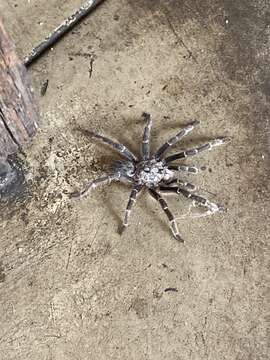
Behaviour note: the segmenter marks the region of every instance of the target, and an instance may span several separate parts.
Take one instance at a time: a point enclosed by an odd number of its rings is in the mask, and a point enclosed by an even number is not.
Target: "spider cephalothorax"
[[[136,165],[134,177],[134,181],[139,185],[144,185],[149,188],[158,186],[159,183],[169,181],[174,175],[173,171],[169,170],[167,165],[162,162],[164,161],[159,161],[155,159],[145,160],[141,161]]]
[[[158,201],[170,221],[172,232],[175,238],[180,241],[183,241],[179,234],[176,222],[166,202],[159,192],[170,192],[182,195],[213,211],[222,209],[217,205],[200,196],[190,192],[189,190],[194,190],[195,186],[189,183],[181,181],[179,174],[186,172],[196,174],[199,170],[194,166],[190,166],[182,164],[178,164],[170,165],[173,161],[193,156],[203,151],[210,150],[214,147],[225,143],[226,138],[219,138],[197,147],[185,150],[170,156],[164,158],[164,155],[167,150],[178,142],[198,125],[199,121],[193,121],[165,143],[151,157],[150,152],[150,132],[152,124],[152,120],[149,114],[145,113],[143,115],[147,122],[144,130],[141,151],[142,155],[142,159],[138,159],[132,152],[123,145],[101,135],[88,131],[84,131],[92,136],[101,140],[112,147],[124,156],[127,160],[116,161],[111,173],[88,183],[82,191],[70,194],[73,197],[80,197],[98,186],[111,183],[113,181],[118,181],[132,184],[133,186],[127,206],[123,223],[121,229],[121,233],[127,227],[130,213],[138,195],[143,188],[147,188],[151,196]]]

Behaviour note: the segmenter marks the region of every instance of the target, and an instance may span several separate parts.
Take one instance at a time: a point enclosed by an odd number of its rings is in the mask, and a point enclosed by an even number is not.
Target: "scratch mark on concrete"
[[[73,242],[72,240],[70,247],[67,260],[66,266],[66,270],[68,270],[69,265],[72,251],[73,243]]]
[[[177,43],[182,45],[186,50],[188,54],[188,57],[192,59],[197,65],[198,63],[198,62],[196,58],[194,56],[192,52],[184,42],[181,37],[180,37],[178,32],[177,32],[168,15],[166,14],[165,13],[165,17],[168,23],[169,27],[174,35],[177,41]]]

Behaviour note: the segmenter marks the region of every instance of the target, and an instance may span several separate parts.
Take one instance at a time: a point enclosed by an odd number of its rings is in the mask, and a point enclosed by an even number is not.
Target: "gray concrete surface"
[[[38,95],[45,80],[50,79],[47,93],[39,99],[42,115],[39,132],[23,158],[27,182],[24,195],[15,201],[1,204],[0,277],[0,360],[43,360],[129,359],[170,360],[207,359],[268,360],[266,315],[269,310],[267,292],[267,241],[269,237],[269,98],[270,12],[268,0],[200,1],[107,0],[102,6],[29,70]],[[116,232],[126,206],[129,190],[126,186],[114,185],[95,192],[83,201],[69,201],[67,194],[101,173],[116,155],[73,130],[79,125],[104,132],[137,149],[143,126],[141,111],[149,111],[154,116],[153,149],[192,118],[201,119],[201,128],[184,141],[183,145],[197,144],[206,139],[222,135],[231,136],[232,143],[193,160],[207,169],[191,180],[199,186],[199,192],[228,207],[227,213],[197,218],[198,210],[182,199],[170,197],[169,202],[178,219],[179,228],[186,241],[184,245],[172,240],[164,214],[146,193],[141,197],[133,213],[130,227],[121,238]],[[82,1],[78,0],[35,0],[28,1],[0,0],[0,13],[21,54],[25,54]],[[89,60],[93,56],[93,76],[89,79]],[[167,287],[175,287],[178,292],[164,292]]]

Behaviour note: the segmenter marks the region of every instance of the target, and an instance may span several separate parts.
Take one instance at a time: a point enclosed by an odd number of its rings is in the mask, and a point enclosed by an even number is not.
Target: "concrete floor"
[[[270,39],[270,12],[268,0],[201,1],[191,0],[109,0],[28,70],[39,98],[42,113],[39,132],[23,158],[27,183],[23,194],[18,200],[1,204],[0,244],[0,360],[87,360],[91,359],[178,360],[224,359],[247,360],[267,359],[266,313],[269,308],[267,296],[267,241],[269,237],[269,150],[270,84],[269,71]],[[82,201],[71,201],[67,194],[100,174],[117,155],[74,130],[79,126],[100,131],[125,142],[136,152],[143,128],[142,111],[149,111],[155,120],[152,145],[154,149],[192,118],[201,119],[201,127],[182,143],[189,146],[217,136],[231,136],[230,144],[188,161],[206,169],[190,180],[198,185],[198,192],[227,207],[227,213],[198,217],[201,211],[182,198],[168,198],[170,205],[176,216],[185,244],[180,244],[172,238],[164,214],[146,193],[140,198],[132,215],[130,227],[121,238],[117,232],[129,194],[129,187],[116,184],[95,192]],[[0,13],[17,46],[20,56],[26,54],[83,1],[79,0],[34,0],[30,1],[0,0]],[[50,84],[44,97],[39,96],[42,85],[48,79]],[[88,77],[90,58],[94,59],[92,76]],[[164,291],[175,287],[178,291]]]

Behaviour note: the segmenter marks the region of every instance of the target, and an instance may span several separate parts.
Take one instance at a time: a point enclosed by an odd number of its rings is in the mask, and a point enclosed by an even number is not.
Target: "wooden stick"
[[[80,7],[75,13],[70,16],[59,26],[50,34],[37,46],[33,49],[29,55],[25,57],[24,62],[25,66],[29,66],[39,57],[46,51],[50,48],[62,37],[74,27],[78,23],[97,7],[100,3],[105,0],[88,0],[85,4]]]

